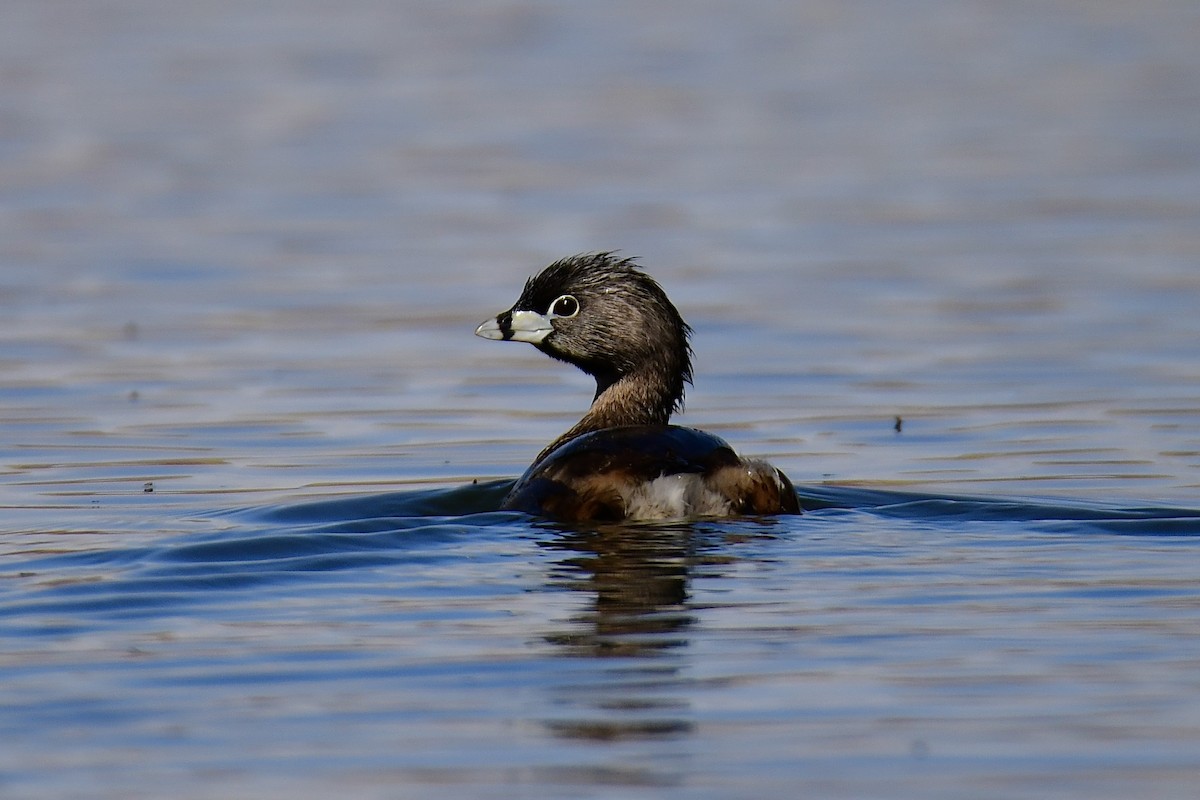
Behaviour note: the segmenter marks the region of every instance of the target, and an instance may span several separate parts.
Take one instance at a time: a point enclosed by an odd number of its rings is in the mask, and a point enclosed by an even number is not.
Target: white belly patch
[[[626,497],[626,512],[629,520],[660,520],[704,516],[729,516],[731,507],[727,499],[719,493],[707,487],[702,477],[694,473],[678,473],[659,477],[651,481],[637,484]]]

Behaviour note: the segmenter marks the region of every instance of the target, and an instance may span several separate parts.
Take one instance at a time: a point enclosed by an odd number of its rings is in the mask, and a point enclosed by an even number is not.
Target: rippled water
[[[0,796],[49,797],[1192,797],[1200,768],[1200,6],[1178,2],[622,3],[146,3],[9,2],[0,40]],[[476,323],[511,303],[529,272],[570,252],[616,248],[643,257],[696,330],[697,380],[683,418],[785,468],[809,513],[797,518],[569,529],[494,510],[509,481],[583,410],[588,382],[527,348],[473,338]]]

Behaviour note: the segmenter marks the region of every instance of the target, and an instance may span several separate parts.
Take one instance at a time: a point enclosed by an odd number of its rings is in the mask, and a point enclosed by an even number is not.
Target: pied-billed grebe
[[[597,388],[591,407],[579,422],[544,449],[506,497],[501,507],[566,521],[605,520],[610,521],[801,512],[796,494],[786,475],[766,462],[740,459],[723,439],[695,429],[668,425],[671,414],[682,407],[685,383],[692,382],[690,329],[659,285],[630,260],[599,253],[578,255],[555,262],[527,282],[515,305],[477,327],[476,335],[489,339],[528,342],[553,358],[573,364],[596,379]]]

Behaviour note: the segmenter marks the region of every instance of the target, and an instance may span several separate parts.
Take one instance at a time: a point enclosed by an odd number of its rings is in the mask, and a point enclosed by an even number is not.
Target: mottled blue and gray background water
[[[1200,6],[1192,0],[804,2],[181,2],[9,0],[0,16],[0,795],[13,798],[767,798],[1192,798],[1200,774]],[[683,418],[785,468],[811,512],[802,518],[572,531],[493,511],[505,484],[587,405],[589,382],[528,348],[476,340],[473,325],[511,303],[527,275],[557,256],[603,248],[640,256],[696,329],[697,379]]]

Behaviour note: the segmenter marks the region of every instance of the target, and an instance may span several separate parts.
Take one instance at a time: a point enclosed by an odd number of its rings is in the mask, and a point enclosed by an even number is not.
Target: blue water
[[[1184,796],[1196,774],[1200,511],[962,498],[838,488],[803,488],[805,517],[570,529],[494,510],[508,481],[454,489],[371,495],[214,512],[178,523],[198,530],[160,537],[127,532],[120,544],[66,531],[7,558],[0,613],[4,652],[4,783],[8,796],[323,795],[346,790],[365,796],[787,796],[796,791],[859,797],[1120,795],[1153,784],[1166,796]]]
[[[14,1],[0,23],[0,796],[19,798],[1068,798],[1193,798],[1200,775],[1200,42],[1200,6],[1191,0],[995,3],[962,1],[489,3],[30,2]],[[616,248],[641,257],[695,329],[696,376],[681,423],[710,430],[789,473],[808,512],[799,517],[573,529],[495,510],[506,488],[543,446],[579,418],[593,387],[531,348],[476,339],[474,326],[511,303],[531,271],[571,252]]]

